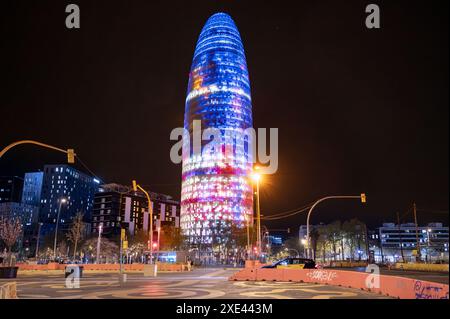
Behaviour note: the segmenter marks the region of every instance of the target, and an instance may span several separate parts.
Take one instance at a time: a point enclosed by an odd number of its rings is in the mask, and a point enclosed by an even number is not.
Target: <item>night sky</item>
[[[168,140],[171,129],[182,126],[188,75],[197,38],[208,17],[218,11],[229,13],[237,24],[244,44],[251,81],[254,127],[279,127],[279,170],[275,175],[265,176],[261,188],[261,210],[265,216],[301,207],[325,195],[355,195],[366,192],[368,203],[363,205],[356,201],[335,201],[322,204],[312,217],[312,224],[356,217],[375,227],[386,221],[394,221],[396,211],[403,215],[415,200],[419,209],[418,222],[441,221],[448,223],[448,201],[448,87],[449,83],[448,44],[448,1],[425,1],[235,1],[71,1],[4,1],[0,10],[1,35],[0,48],[0,148],[19,139],[34,139],[64,148],[73,147],[87,166],[106,182],[131,183],[132,178],[152,190],[180,198],[181,166],[170,162],[169,151],[174,142]],[[44,164],[63,163],[66,156],[31,146],[23,146],[12,150],[0,160],[0,175],[19,175],[42,168]],[[65,5],[77,3],[81,10],[81,29],[65,29]],[[381,10],[381,29],[366,29],[365,24],[365,5],[377,3]],[[271,229],[286,227],[296,228],[307,220],[304,214],[275,222],[262,222]],[[410,213],[402,221],[412,221]]]

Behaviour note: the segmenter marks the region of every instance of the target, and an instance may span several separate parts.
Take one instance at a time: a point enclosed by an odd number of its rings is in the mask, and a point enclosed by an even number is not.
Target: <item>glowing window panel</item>
[[[196,46],[190,73],[186,98],[184,126],[192,135],[193,120],[201,120],[202,129],[211,128],[219,128],[222,135],[252,127],[252,110],[249,78],[244,50],[238,29],[230,16],[223,13],[216,13],[208,19],[201,32]],[[244,138],[238,135],[234,141],[227,140],[219,146],[222,152],[210,154],[192,155],[183,159],[180,225],[192,244],[211,244],[224,241],[232,222],[242,228],[248,219],[252,223],[253,213],[253,193],[250,177],[252,166],[248,143],[243,143]],[[231,153],[224,152],[231,148]]]

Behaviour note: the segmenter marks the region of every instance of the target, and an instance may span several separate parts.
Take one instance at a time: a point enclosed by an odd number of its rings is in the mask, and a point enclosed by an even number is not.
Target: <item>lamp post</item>
[[[313,204],[308,212],[307,219],[307,238],[306,236],[307,244],[307,248],[306,252],[307,254],[307,258],[313,258],[314,260],[314,256],[312,256],[311,249],[310,227],[309,224],[310,216],[314,208],[320,203],[326,200],[333,199],[360,199],[362,203],[366,203],[366,196],[363,192],[361,195],[355,196],[329,196],[322,198],[318,200]]]
[[[152,276],[156,276],[157,272],[156,264],[155,264],[153,269],[153,212],[152,203],[149,195],[147,191],[146,191],[134,180],[132,181],[133,189],[136,193],[138,189],[144,193],[146,197],[148,202],[148,206],[150,222],[149,236],[150,244],[150,265],[152,265],[152,267],[150,267],[150,271]],[[144,271],[144,276],[146,273],[146,271]]]
[[[38,231],[37,235],[36,248],[35,257],[37,260],[38,256],[39,248],[40,235],[41,227],[43,224],[44,223],[40,222],[38,224]]]
[[[101,235],[103,226],[101,223],[99,226],[99,231],[97,244],[96,259],[96,264],[99,264],[100,255],[101,239]]]
[[[250,240],[249,223],[249,217],[250,216],[246,215],[246,222],[247,238],[247,258],[250,258],[251,251]]]
[[[59,223],[60,215],[62,204],[67,202],[68,201],[64,198],[61,198],[59,204],[57,215],[55,231],[54,242],[53,255],[54,258],[52,259],[56,260],[56,256],[57,240],[57,236]]]
[[[261,255],[261,250],[262,246],[261,239],[261,221],[260,210],[259,187],[261,176],[261,175],[255,172],[251,176],[253,180],[256,184],[256,209],[257,217],[256,215],[257,221],[257,252],[259,258]]]
[[[306,251],[307,240],[304,238],[303,237],[300,241],[303,246],[303,257],[305,257],[305,249]]]
[[[432,230],[429,227],[427,230],[427,257],[428,263],[431,263],[430,249],[430,234]]]

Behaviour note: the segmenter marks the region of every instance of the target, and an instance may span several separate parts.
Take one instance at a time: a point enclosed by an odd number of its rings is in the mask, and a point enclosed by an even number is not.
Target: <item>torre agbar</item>
[[[200,120],[202,130],[212,128],[220,130],[220,145],[211,151],[206,151],[204,146],[211,140],[202,141],[202,153],[194,153],[191,148],[183,157],[181,207],[181,228],[191,244],[205,247],[219,245],[227,241],[233,224],[240,228],[253,223],[253,192],[250,176],[252,169],[251,139],[239,133],[246,129],[252,128],[252,114],[249,78],[244,50],[238,30],[232,18],[224,13],[216,13],[208,19],[201,32],[197,42],[190,72],[185,108],[184,127],[193,138],[193,120]],[[229,134],[234,134],[234,139],[224,139]]]

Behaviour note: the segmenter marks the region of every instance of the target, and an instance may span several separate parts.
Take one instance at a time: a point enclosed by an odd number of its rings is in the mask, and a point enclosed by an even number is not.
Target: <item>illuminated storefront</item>
[[[212,128],[219,129],[222,137],[233,134],[235,139],[222,142],[215,152],[204,152],[196,155],[191,151],[183,159],[181,206],[181,227],[189,239],[191,244],[219,245],[226,240],[232,223],[242,228],[247,222],[252,223],[253,209],[253,194],[250,176],[252,166],[250,150],[251,143],[241,134],[242,130],[252,127],[252,115],[249,77],[244,50],[237,27],[229,15],[218,12],[209,18],[202,30],[196,46],[190,73],[186,101],[184,126],[192,136],[194,120],[201,120],[201,129]],[[203,146],[208,143],[204,141]]]

